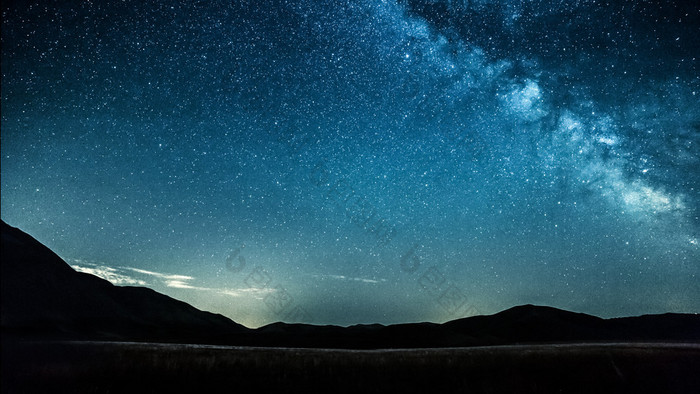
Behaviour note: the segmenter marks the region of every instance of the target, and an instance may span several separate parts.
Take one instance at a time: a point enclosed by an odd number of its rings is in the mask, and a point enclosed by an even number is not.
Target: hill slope
[[[2,221],[2,259],[0,264],[2,308],[0,317],[4,333],[87,339],[194,341],[223,340],[231,335],[248,331],[245,327],[236,323],[221,315],[201,311],[185,303],[144,287],[119,287],[93,275],[77,272],[52,251],[24,232],[10,226]]]

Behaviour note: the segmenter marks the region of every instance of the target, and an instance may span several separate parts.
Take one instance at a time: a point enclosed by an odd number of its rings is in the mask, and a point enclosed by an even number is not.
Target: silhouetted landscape
[[[541,306],[518,306],[493,315],[471,317],[438,324],[357,325],[348,327],[276,323],[251,330],[223,316],[206,312],[146,288],[114,286],[106,280],[75,271],[50,250],[25,233],[2,222],[2,370],[3,392],[42,392],[48,387],[61,387],[67,392],[117,392],[215,389],[234,384],[242,390],[312,391],[375,392],[399,389],[408,392],[428,390],[470,390],[476,392],[606,391],[611,392],[691,392],[700,386],[697,369],[700,364],[700,315],[670,314],[608,319]]]
[[[700,155],[699,56],[700,8],[697,1],[407,0],[9,1],[2,1],[0,38],[1,132],[0,393],[304,393],[700,393]]]

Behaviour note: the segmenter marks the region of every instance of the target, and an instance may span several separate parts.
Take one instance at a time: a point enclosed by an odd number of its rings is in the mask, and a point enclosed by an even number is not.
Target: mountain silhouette
[[[144,287],[119,287],[93,275],[75,271],[57,255],[32,237],[18,229],[10,226],[2,221],[2,260],[0,264],[2,308],[0,317],[4,334],[47,336],[62,338],[91,339],[184,341],[219,341],[233,334],[245,332],[249,330],[221,315],[201,311],[188,304]]]
[[[253,330],[236,323],[222,315],[201,311],[185,303],[143,287],[115,286],[107,281],[92,275],[75,271],[52,251],[27,234],[2,221],[1,301],[1,318],[3,336],[93,340],[140,341],[294,347],[363,349],[401,348],[456,347],[540,343],[606,342],[700,342],[700,314],[668,314],[608,319],[542,306],[527,305],[517,306],[493,315],[464,318],[442,324],[430,323],[354,325],[349,327],[275,323]]]

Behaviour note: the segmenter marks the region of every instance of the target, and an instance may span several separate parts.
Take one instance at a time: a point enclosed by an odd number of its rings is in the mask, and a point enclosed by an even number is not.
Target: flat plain
[[[248,347],[125,342],[4,341],[2,348],[2,393],[60,392],[100,393],[167,392],[253,392],[257,393],[318,392],[348,393],[395,392],[541,393],[546,392],[581,393],[595,392],[638,393],[642,392],[671,393],[700,393],[700,345],[677,343],[584,343],[496,346],[460,348],[365,350]]]

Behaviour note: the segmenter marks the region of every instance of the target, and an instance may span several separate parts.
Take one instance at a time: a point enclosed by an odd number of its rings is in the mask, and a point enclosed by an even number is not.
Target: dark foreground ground
[[[397,392],[534,393],[551,392],[574,393],[608,392],[635,393],[700,393],[700,344],[584,344],[505,346],[493,347],[356,351],[346,350],[270,348],[102,342],[4,342],[2,346],[2,393],[52,392],[110,393],[156,392],[247,393],[323,392],[340,393]]]

